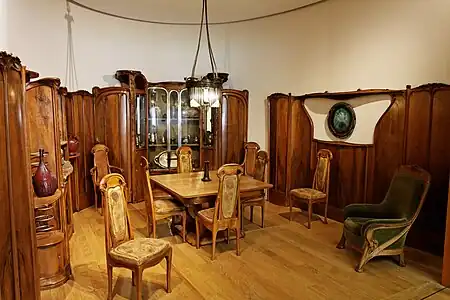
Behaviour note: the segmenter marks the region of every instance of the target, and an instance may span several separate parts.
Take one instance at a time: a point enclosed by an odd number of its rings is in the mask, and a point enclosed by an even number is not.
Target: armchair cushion
[[[145,238],[141,238],[127,241],[114,248],[110,252],[110,256],[115,260],[126,263],[131,264],[138,266],[146,263],[151,260],[155,257],[163,254],[167,249],[171,247],[169,242],[161,239]]]
[[[198,212],[198,217],[202,219],[208,223],[213,223],[214,215],[215,208],[213,207],[211,208],[205,209]]]
[[[326,197],[326,194],[318,190],[310,188],[300,188],[298,189],[294,189],[290,191],[290,194],[298,198],[303,199],[314,200],[321,199]]]

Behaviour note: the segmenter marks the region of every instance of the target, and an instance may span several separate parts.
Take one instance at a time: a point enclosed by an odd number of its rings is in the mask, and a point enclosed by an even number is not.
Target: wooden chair
[[[176,202],[176,200],[168,199],[154,199],[153,194],[150,178],[149,167],[148,160],[142,156],[141,161],[142,170],[146,179],[147,189],[145,189],[145,200],[147,223],[148,236],[151,237],[156,238],[156,225],[157,221],[169,218],[176,216],[181,216],[182,220],[182,226],[183,228],[182,233],[183,241],[186,242],[186,211],[184,206],[180,203]]]
[[[264,211],[266,199],[266,191],[262,190],[263,191],[247,192],[241,193],[240,197],[241,199],[241,210],[242,208],[241,217],[241,228],[243,228],[243,214],[245,207],[250,207],[250,221],[253,222],[253,210],[254,206],[261,206],[261,227],[264,227]],[[255,166],[255,170],[253,178],[257,180],[265,182],[266,180],[266,168],[269,160],[268,153],[263,150],[259,150],[256,156]]]
[[[239,187],[240,177],[243,172],[243,168],[238,164],[225,164],[216,172],[219,179],[219,191],[215,203],[215,207],[202,210],[199,211],[196,217],[196,242],[197,250],[200,246],[200,224],[212,232],[212,261],[215,257],[216,239],[218,231],[227,230],[227,241],[229,244],[230,238],[230,229],[234,229],[236,233],[236,254],[240,256],[239,240],[240,242],[240,220],[241,216]]]
[[[360,203],[347,205],[344,209],[344,226],[342,236],[337,248],[341,249],[345,248],[346,244],[362,253],[361,259],[355,270],[360,273],[364,265],[375,256],[397,256],[399,265],[403,267],[406,266],[404,258],[404,248],[407,235],[412,225],[419,214],[425,200],[430,184],[431,177],[429,173],[420,167],[412,165],[404,166],[399,168],[392,179],[390,186],[384,199],[380,204],[366,204]]]
[[[105,145],[101,144],[97,144],[92,148],[91,152],[94,156],[94,167],[90,171],[92,179],[94,186],[94,191],[95,207],[97,211],[99,209],[98,200],[98,194],[97,194],[100,183],[103,177],[111,173],[118,173],[123,174],[124,170],[118,167],[110,165],[108,156],[109,148]]]
[[[244,143],[244,152],[245,154],[243,163],[241,165],[244,169],[244,174],[248,176],[254,176],[255,170],[256,155],[260,149],[260,148],[259,144],[255,142],[248,142]]]
[[[156,265],[166,258],[167,266],[167,271],[166,275],[167,285],[167,292],[171,291],[172,248],[169,242],[159,239],[148,238],[134,239],[127,207],[127,203],[125,189],[126,184],[123,176],[119,174],[114,173],[105,176],[101,181],[100,188],[103,196],[103,200],[105,231],[105,240],[107,264],[108,286],[108,299],[112,299],[112,289],[113,267],[122,267],[132,270],[132,284],[136,285],[137,293],[137,299],[142,299],[142,274],[145,269]]]
[[[327,215],[329,183],[330,165],[333,156],[330,150],[324,149],[320,149],[317,154],[317,161],[316,168],[314,176],[312,188],[304,188],[294,189],[290,191],[289,196],[290,216],[289,218],[292,222],[292,210],[293,200],[298,200],[308,203],[308,229],[312,228],[311,227],[312,211],[312,205],[315,203],[325,203],[324,223],[327,224]]]
[[[188,146],[181,146],[176,150],[177,158],[177,172],[180,173],[188,173],[193,172],[192,155],[192,149]]]

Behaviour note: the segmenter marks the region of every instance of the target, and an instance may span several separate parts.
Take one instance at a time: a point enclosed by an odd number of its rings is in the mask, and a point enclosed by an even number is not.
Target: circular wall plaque
[[[332,134],[337,137],[342,139],[349,137],[352,133],[354,129],[356,122],[356,118],[354,110],[352,106],[347,103],[343,102],[339,102],[332,106],[328,114],[327,119],[328,127]]]

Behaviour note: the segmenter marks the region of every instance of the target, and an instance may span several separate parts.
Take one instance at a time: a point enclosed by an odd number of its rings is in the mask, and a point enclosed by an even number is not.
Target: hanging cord
[[[194,77],[195,75],[195,70],[198,59],[200,48],[202,36],[203,25],[203,21],[205,13],[205,0],[203,0],[203,5],[201,17],[200,28],[196,53],[193,66],[192,68],[191,77]]]
[[[213,52],[211,43],[210,39],[209,26],[208,15],[207,0],[203,0],[204,5],[205,9],[205,16],[206,30],[207,36],[208,48],[213,76],[217,78],[218,76],[217,71],[217,67],[215,59]]]
[[[71,14],[69,2],[68,0],[66,2],[66,9],[67,11],[65,15],[65,19],[67,20],[67,26],[68,30],[67,37],[67,42],[66,65],[66,69],[65,86],[71,91],[78,89],[78,84],[75,63],[75,59],[73,43],[72,24],[74,20]]]

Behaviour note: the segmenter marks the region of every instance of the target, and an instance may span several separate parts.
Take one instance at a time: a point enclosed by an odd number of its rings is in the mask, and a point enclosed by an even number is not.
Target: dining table
[[[219,190],[219,180],[216,170],[210,170],[209,175],[210,181],[201,181],[204,176],[204,172],[176,173],[172,174],[154,175],[150,177],[153,186],[164,190],[168,193],[175,199],[181,202],[186,207],[188,214],[187,243],[196,246],[195,219],[198,212],[202,209],[208,208],[213,206]],[[262,181],[257,180],[250,176],[242,175],[240,178],[239,188],[241,193],[265,190],[273,187],[273,185]],[[211,238],[208,232],[201,232],[200,245],[211,244]],[[225,237],[224,233],[219,233],[217,237],[217,241],[223,241]],[[179,226],[175,224],[175,228],[181,231]],[[242,228],[241,235],[244,235]]]

